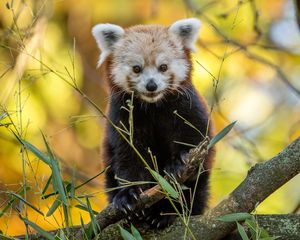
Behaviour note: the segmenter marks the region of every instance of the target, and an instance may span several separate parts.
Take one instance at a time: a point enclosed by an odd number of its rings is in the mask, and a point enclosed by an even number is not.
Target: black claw
[[[138,200],[138,196],[135,194],[133,194],[133,197],[136,199],[134,200]]]
[[[133,210],[131,205],[130,204],[126,204],[127,209],[131,211]]]
[[[122,208],[122,210],[127,216],[128,213],[126,209],[127,208]]]

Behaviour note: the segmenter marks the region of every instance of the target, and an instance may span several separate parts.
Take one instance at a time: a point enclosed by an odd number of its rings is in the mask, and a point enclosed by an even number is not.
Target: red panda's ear
[[[101,51],[100,57],[98,63],[98,67],[102,64],[111,52],[116,42],[120,40],[124,33],[124,29],[117,25],[111,24],[96,24],[92,29],[92,33],[96,41],[98,46]]]
[[[195,18],[190,18],[188,19],[184,19],[177,21],[170,26],[169,30],[171,33],[176,35],[182,42],[185,48],[195,51],[195,47],[194,45],[197,38],[198,34],[201,24],[200,20],[199,20]]]

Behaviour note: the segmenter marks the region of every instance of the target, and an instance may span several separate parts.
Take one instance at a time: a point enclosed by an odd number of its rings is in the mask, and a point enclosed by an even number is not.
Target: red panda
[[[195,50],[194,46],[201,25],[198,19],[191,18],[177,21],[168,27],[157,25],[139,25],[124,29],[119,26],[111,24],[99,24],[93,27],[92,32],[101,51],[98,65],[105,64],[102,68],[111,87],[110,94],[108,117],[116,125],[121,127],[121,123],[129,129],[128,123],[129,113],[124,107],[133,94],[133,144],[153,169],[153,163],[149,154],[148,149],[155,155],[160,175],[171,174],[176,175],[184,166],[183,159],[186,153],[190,150],[192,145],[197,145],[207,135],[211,137],[211,124],[208,124],[208,113],[205,101],[199,96],[191,82],[191,72],[192,68],[191,51]],[[107,125],[104,143],[104,156],[105,164],[109,167],[106,173],[106,187],[116,189],[109,192],[109,201],[113,203],[115,207],[127,213],[130,219],[136,216],[148,223],[153,227],[163,228],[173,222],[175,210],[167,199],[162,200],[140,213],[133,213],[133,206],[138,199],[140,192],[151,187],[151,184],[121,187],[120,179],[132,182],[153,182],[153,178],[137,154],[121,136],[112,125]],[[184,183],[190,189],[184,191],[186,202],[190,203],[190,193],[195,190],[195,199],[191,210],[192,214],[202,214],[207,203],[209,170],[212,164],[213,157],[211,152],[204,163],[205,171],[201,174],[196,187],[197,172]],[[184,121],[174,114],[174,110],[196,127],[198,131],[187,125]]]

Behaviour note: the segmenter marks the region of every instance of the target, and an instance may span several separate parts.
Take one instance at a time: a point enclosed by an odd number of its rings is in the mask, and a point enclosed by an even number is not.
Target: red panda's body
[[[191,66],[190,54],[200,26],[199,20],[194,19],[189,19],[176,22],[171,27],[155,26],[137,26],[124,30],[116,25],[102,24],[98,25],[93,29],[93,33],[102,52],[99,63],[105,62],[104,69],[111,87],[108,118],[116,125],[121,127],[121,122],[129,130],[129,112],[122,107],[127,106],[126,101],[130,100],[133,92],[133,144],[151,167],[154,167],[148,149],[156,157],[158,168],[161,175],[170,174],[176,174],[184,165],[182,160],[193,144],[197,145],[206,135],[211,136],[211,131],[205,102],[197,93],[191,82]],[[106,172],[106,188],[113,188],[120,187],[120,179],[132,182],[144,181],[153,182],[153,178],[137,154],[112,126],[108,124],[104,144],[104,156],[106,165],[111,167]],[[109,201],[114,203],[116,207],[128,213],[132,216],[137,215],[154,227],[164,227],[172,222],[174,215],[167,214],[176,212],[166,198],[155,204],[141,213],[131,213],[132,205],[138,198],[140,191],[149,188],[152,184],[144,184],[136,186],[125,187],[109,192]],[[202,214],[207,202],[209,170],[212,164],[212,152],[203,164],[205,170],[200,176],[197,187],[195,187],[197,172],[184,183],[190,189],[184,191],[186,203],[190,205],[190,194],[195,191],[195,197],[192,209],[192,214]],[[175,111],[196,127],[198,131],[188,125],[173,112]]]

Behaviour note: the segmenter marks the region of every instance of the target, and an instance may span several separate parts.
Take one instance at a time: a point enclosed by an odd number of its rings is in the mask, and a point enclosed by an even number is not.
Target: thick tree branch
[[[287,214],[283,215],[280,214],[276,215],[255,215],[256,220],[258,225],[262,228],[266,230],[271,236],[280,236],[279,240],[280,239],[293,240],[300,239],[300,215],[291,214]],[[178,231],[174,231],[178,228],[185,229],[183,224],[178,218],[171,227],[167,229],[163,230],[151,229],[147,224],[141,224],[136,226],[139,230],[141,235],[143,236],[143,240],[158,239],[177,239],[175,240],[183,239],[184,235],[184,231],[180,232]],[[110,226],[103,231],[102,235],[101,235],[103,239],[121,239],[118,226],[116,224]],[[195,228],[199,223],[199,216],[192,216],[190,222],[191,226],[195,225]],[[238,239],[238,233],[234,232],[229,236],[226,237],[226,240],[234,239]],[[201,224],[206,224],[203,218],[200,220]],[[204,234],[204,236],[196,239],[206,239]],[[165,238],[167,234],[168,238]]]

